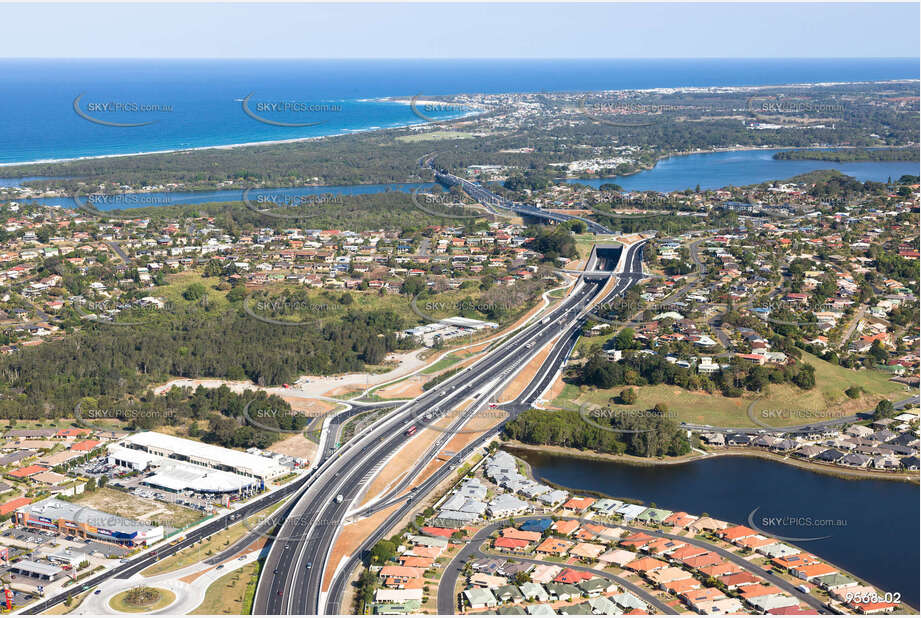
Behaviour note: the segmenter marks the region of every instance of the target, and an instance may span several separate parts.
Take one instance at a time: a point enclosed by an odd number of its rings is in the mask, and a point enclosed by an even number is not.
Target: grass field
[[[150,588],[159,594],[159,598],[154,602],[148,605],[140,606],[131,605],[127,602],[127,598],[132,590],[127,590],[114,596],[109,602],[110,607],[115,610],[120,612],[137,613],[147,613],[165,608],[175,601],[175,594],[171,591],[161,588]]]
[[[618,244],[615,239],[615,235],[600,235],[596,236],[591,234],[575,234],[576,247],[581,258],[585,259],[589,256],[594,245],[598,243],[609,244]]]
[[[620,386],[605,390],[582,388],[567,384],[553,404],[560,407],[572,407],[588,402],[617,409],[638,408],[648,409],[659,403],[664,403],[679,421],[720,426],[747,427],[755,426],[748,415],[749,405],[756,401],[752,407],[753,416],[762,424],[772,426],[796,425],[848,415],[873,408],[877,401],[885,397],[893,400],[905,398],[911,394],[903,385],[888,380],[885,374],[867,370],[855,371],[836,366],[805,353],[803,360],[815,367],[816,387],[805,391],[789,384],[769,386],[762,394],[746,393],[743,397],[729,398],[700,391],[691,392],[675,386],[663,385],[634,387],[638,397],[636,403],[629,406],[610,404],[609,399],[617,395],[624,387]],[[853,385],[861,386],[868,393],[857,399],[848,399],[843,390]]]
[[[173,303],[178,306],[190,304],[182,295],[186,288],[193,283],[200,283],[205,287],[209,306],[215,309],[224,309],[229,303],[226,299],[226,292],[217,290],[212,287],[219,281],[215,278],[205,278],[195,272],[182,272],[166,276],[167,285],[156,287],[151,291],[151,296],[162,297],[169,303]]]
[[[88,595],[92,594],[91,590],[78,595],[72,596],[70,604],[65,603],[61,603],[41,613],[43,615],[60,615],[69,614],[77,608]]]
[[[143,570],[141,574],[147,577],[158,575],[180,569],[206,559],[226,549],[249,532],[253,525],[261,521],[263,517],[268,516],[282,504],[278,503],[267,508],[255,515],[249,516],[226,529],[212,535],[205,540],[164,559]],[[243,525],[250,521],[249,527]]]
[[[427,375],[439,372],[450,367],[463,359],[455,354],[449,354],[439,361],[428,367],[421,372],[422,373]]]
[[[209,586],[202,604],[190,613],[190,615],[246,615],[250,614],[260,567],[260,563],[256,561],[228,573],[224,575]]]
[[[407,143],[426,141],[436,141],[456,139],[469,139],[475,137],[472,133],[446,130],[439,130],[426,133],[421,133],[413,135],[401,136],[397,137],[396,141]]]

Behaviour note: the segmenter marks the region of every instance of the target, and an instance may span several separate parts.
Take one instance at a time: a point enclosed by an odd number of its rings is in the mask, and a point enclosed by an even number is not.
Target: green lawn
[[[256,584],[261,564],[257,561],[227,573],[212,583],[207,590],[202,604],[190,613],[190,615],[206,614],[211,615],[246,615],[250,613]]]
[[[756,425],[748,418],[748,406],[754,402],[753,415],[762,424],[770,426],[798,425],[825,419],[829,419],[871,409],[883,396],[895,401],[909,395],[904,385],[889,381],[884,373],[866,370],[856,371],[836,366],[805,353],[802,359],[815,367],[817,386],[807,392],[792,385],[771,385],[762,394],[747,393],[741,398],[729,398],[700,391],[691,392],[675,386],[663,385],[635,387],[638,397],[637,402],[630,406],[611,405],[609,398],[617,395],[624,387],[619,386],[611,389],[591,389],[567,385],[553,404],[562,407],[572,407],[587,402],[616,409],[639,408],[647,409],[664,402],[679,421],[720,426],[752,427]],[[858,399],[850,400],[843,392],[851,385],[859,385],[869,393]]]
[[[581,258],[586,258],[590,255],[591,251],[595,244],[599,243],[604,244],[620,244],[614,240],[615,235],[600,235],[596,236],[591,234],[575,234],[576,247]]]
[[[424,370],[421,372],[427,375],[439,372],[450,367],[458,362],[462,359],[454,354],[450,354],[445,357]]]
[[[114,596],[109,602],[110,607],[116,611],[130,613],[147,613],[167,607],[175,601],[176,596],[172,591],[161,588],[150,588],[158,594],[157,599],[148,605],[136,606],[129,603],[127,599],[132,590],[125,591]]]
[[[431,132],[397,137],[396,141],[407,143],[426,141],[438,141],[456,139],[469,139],[475,137],[472,133],[456,131],[441,130]]]

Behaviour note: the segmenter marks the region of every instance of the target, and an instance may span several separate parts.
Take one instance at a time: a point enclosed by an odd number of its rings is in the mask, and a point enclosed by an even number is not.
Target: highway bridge
[[[472,198],[485,206],[492,212],[497,214],[501,211],[512,212],[520,216],[540,219],[557,223],[561,223],[572,220],[577,220],[584,223],[589,231],[598,234],[614,234],[612,230],[592,220],[582,217],[549,212],[535,206],[512,201],[493,193],[481,185],[454,175],[443,169],[437,169],[434,163],[435,155],[428,155],[420,159],[420,164],[431,169],[434,173],[437,182],[447,187],[458,186]]]
[[[598,300],[606,282],[578,279],[569,296],[535,323],[521,329],[470,367],[396,411],[336,452],[336,456],[320,466],[280,527],[264,566],[255,599],[254,614],[334,614],[351,609],[337,607],[350,570],[359,563],[362,551],[369,548],[414,507],[414,503],[468,457],[475,447],[481,446],[499,431],[498,426],[455,455],[431,478],[410,492],[405,482],[375,501],[374,508],[360,506],[370,481],[410,439],[407,429],[427,423],[426,416],[437,410],[436,417],[455,409],[462,410],[405,478],[419,473],[451,438],[521,371],[540,350],[553,342],[551,352],[540,370],[517,399],[502,406],[512,417],[528,407],[544,393],[563,366],[577,340],[590,303]],[[346,521],[366,516],[380,508],[402,502],[401,506],[364,541],[358,551],[339,564],[329,564],[332,549]],[[643,242],[624,247],[616,267],[606,266],[617,272],[639,273]],[[642,278],[633,273],[619,277],[607,299],[623,292]],[[331,567],[335,572],[332,578],[325,572]]]

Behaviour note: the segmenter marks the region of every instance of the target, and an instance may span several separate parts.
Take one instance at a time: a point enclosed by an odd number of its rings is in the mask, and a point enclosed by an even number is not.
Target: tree
[[[182,294],[184,298],[189,301],[195,301],[201,299],[206,293],[206,288],[201,282],[195,282],[186,287]]]
[[[373,563],[383,565],[395,556],[396,548],[395,544],[388,540],[381,540],[371,549],[371,559]]]
[[[636,391],[632,388],[626,388],[621,390],[619,397],[621,403],[625,405],[631,405],[635,403],[637,399]]]
[[[884,399],[877,403],[875,408],[873,417],[878,420],[879,419],[886,418],[892,415],[894,408],[892,402],[887,399]]]
[[[223,265],[221,261],[214,259],[212,259],[207,262],[203,271],[203,277],[209,277],[220,276],[223,271]]]
[[[614,341],[615,349],[622,350],[632,349],[634,346],[634,331],[630,328],[625,328],[615,336]]]

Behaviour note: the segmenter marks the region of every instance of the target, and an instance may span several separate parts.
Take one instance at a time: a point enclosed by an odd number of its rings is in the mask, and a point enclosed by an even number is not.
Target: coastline
[[[412,127],[433,126],[443,122],[464,120],[487,112],[480,110],[476,110],[462,115],[435,121],[428,121],[420,118],[418,122],[413,122],[384,127],[371,127],[360,129],[344,129],[331,134],[306,137],[212,145],[123,153],[94,155],[49,159],[43,159],[20,162],[0,162],[0,169],[11,167],[54,164],[123,157],[135,157],[207,150],[230,150],[234,149],[289,144],[314,141],[372,132],[406,129]],[[396,103],[404,103],[401,101],[389,101]],[[404,104],[409,105],[408,101]]]
[[[118,157],[129,157],[206,150],[219,150],[303,142],[373,131],[381,131],[436,124],[449,121],[457,121],[488,113],[490,110],[477,109],[456,117],[429,121],[420,118],[420,122],[383,127],[360,129],[349,129],[325,135],[299,138],[232,143],[125,153],[90,155],[60,158],[51,158],[14,162],[0,162],[0,168],[61,163]],[[904,79],[847,81],[841,82],[814,82],[744,86],[739,85],[667,87],[636,89],[567,91],[560,91],[555,94],[620,94],[637,93],[641,94],[688,93],[717,90],[726,93],[738,92],[743,93],[771,89],[810,88],[857,85],[877,85],[911,83],[920,81],[913,78]],[[656,162],[669,157],[716,152],[778,148],[791,149],[816,147],[781,147],[735,146],[730,147],[683,152],[663,155],[657,158]],[[377,101],[411,105],[415,96],[396,95],[387,97],[371,97],[354,99],[359,102]],[[456,93],[448,95],[433,95],[448,98],[462,96],[477,96],[485,93]],[[419,99],[416,104],[440,104],[446,102],[433,99]],[[621,176],[627,176],[651,169],[654,165]],[[511,92],[492,94],[496,96],[516,94]],[[538,94],[533,92],[520,94]]]
[[[579,450],[568,447],[540,446],[526,444],[515,441],[503,441],[501,447],[513,453],[517,451],[538,454],[545,454],[589,460],[602,461],[647,467],[679,465],[716,457],[752,457],[769,460],[818,473],[850,480],[881,480],[919,484],[918,472],[890,472],[848,468],[809,461],[751,448],[741,447],[708,452],[702,455],[699,454],[659,459],[650,459],[627,455],[618,455]]]

